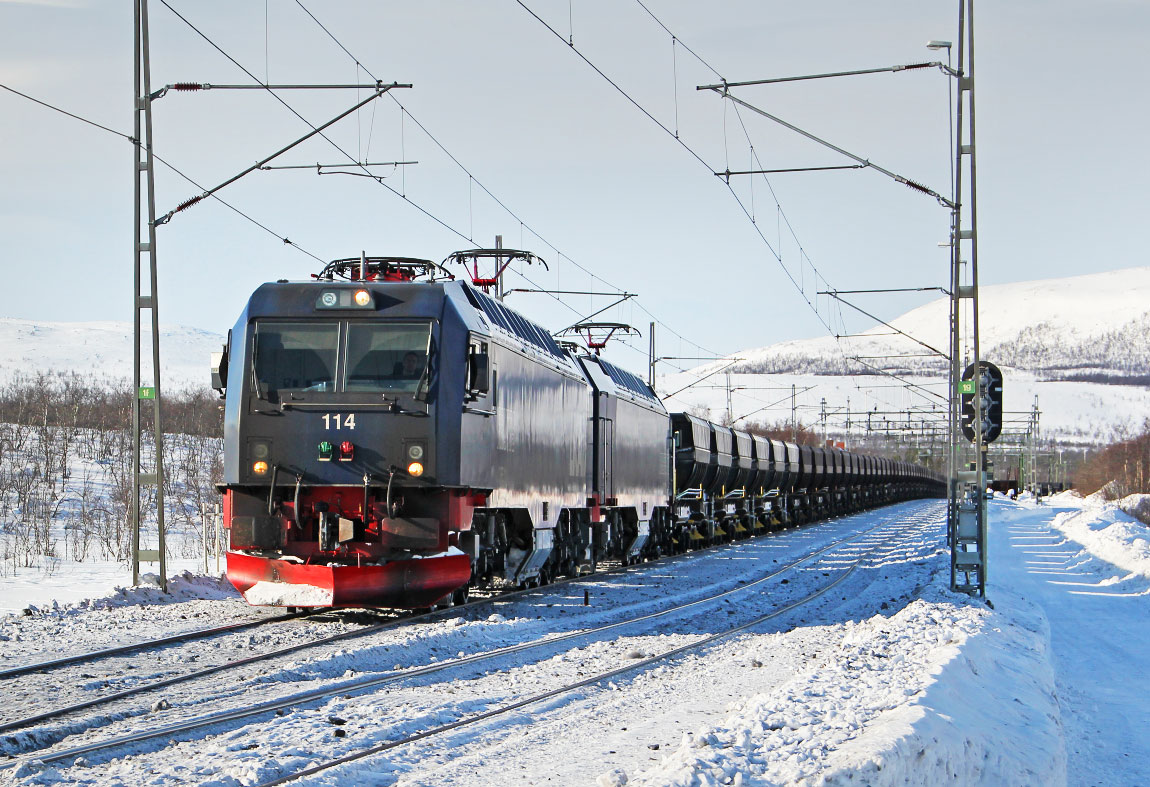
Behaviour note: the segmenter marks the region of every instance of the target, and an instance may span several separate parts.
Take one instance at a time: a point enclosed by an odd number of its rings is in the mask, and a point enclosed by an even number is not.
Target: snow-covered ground
[[[1150,636],[1145,625],[1150,597],[1150,531],[1113,505],[1064,495],[1046,500],[991,501],[990,597],[994,608],[949,591],[942,504],[927,501],[870,512],[592,582],[592,605],[582,606],[582,590],[558,585],[487,611],[399,629],[227,680],[227,696],[271,696],[428,663],[602,623],[624,612],[659,610],[671,601],[739,587],[799,554],[851,532],[856,540],[769,584],[769,591],[739,593],[652,625],[564,643],[544,653],[484,661],[443,681],[428,679],[394,683],[369,694],[347,693],[283,716],[221,726],[184,743],[155,742],[114,760],[0,769],[0,782],[94,784],[256,784],[329,756],[350,753],[678,646],[791,601],[839,577],[849,556],[864,557],[858,569],[823,598],[691,654],[483,723],[344,766],[301,783],[412,785],[473,784],[709,785],[728,784],[1141,784],[1150,772],[1150,710],[1143,681],[1150,672]],[[182,579],[170,600],[151,590],[119,592],[98,602],[52,608],[46,589],[34,614],[0,617],[0,635],[14,662],[187,628],[190,615],[235,619],[243,604],[215,581]],[[173,704],[206,702],[214,688],[167,694]],[[131,612],[131,625],[109,634],[108,622]],[[13,586],[5,583],[0,601],[13,608]],[[20,756],[19,746],[0,741],[6,752]],[[135,724],[156,723],[147,712]]]
[[[107,560],[68,561],[58,560],[42,560],[34,567],[9,569],[8,573],[0,578],[0,614],[21,612],[32,607],[37,611],[83,604],[91,600],[120,596],[143,599],[142,594],[151,590],[150,602],[164,601],[158,587],[158,563],[141,563],[141,587],[131,588],[131,567],[127,562]],[[169,558],[166,566],[169,579],[179,579],[182,584],[190,579],[201,580],[214,574],[217,579],[220,574],[214,571],[218,561],[213,553],[207,560],[209,573],[205,573],[203,559]],[[219,560],[222,574],[223,559]]]
[[[131,492],[130,437],[121,431],[0,424],[0,587],[0,613],[53,602],[64,604],[102,595],[131,581],[129,506]],[[192,569],[204,574],[215,569],[223,542],[215,510],[220,499],[212,485],[214,472],[221,466],[221,439],[180,434],[165,435],[166,476],[165,497],[168,575]],[[141,549],[157,547],[155,498],[142,498]],[[158,563],[142,564],[143,573],[158,573]],[[146,451],[143,466],[151,463]]]

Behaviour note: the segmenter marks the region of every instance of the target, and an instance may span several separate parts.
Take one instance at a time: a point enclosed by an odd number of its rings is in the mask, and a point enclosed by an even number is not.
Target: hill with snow
[[[1005,372],[1004,406],[1020,429],[1037,399],[1041,437],[1077,444],[1095,444],[1142,427],[1150,412],[1150,266],[1064,278],[980,287],[980,333],[982,357],[994,362]],[[792,417],[792,386],[796,421],[818,425],[823,412],[850,411],[874,410],[883,415],[864,420],[854,415],[851,425],[857,435],[898,411],[942,408],[946,389],[946,362],[922,345],[945,352],[948,348],[949,299],[943,297],[908,312],[889,322],[900,334],[881,324],[851,338],[826,337],[791,341],[737,352],[728,357],[746,359],[729,368],[731,418],[774,421]],[[728,409],[727,376],[715,373],[728,365],[721,361],[660,379],[659,391],[678,392],[668,404],[677,409],[704,409],[719,417]],[[884,359],[867,361],[900,378],[881,377],[856,358]]]
[[[1031,372],[1047,379],[1078,379],[1119,382],[1133,378],[1144,383],[1150,376],[1150,266],[1070,277],[980,287],[980,335],[982,355],[1000,366]],[[905,335],[893,335],[889,327],[878,325],[853,338],[837,340],[833,337],[791,341],[739,352],[734,356],[747,359],[732,371],[750,373],[839,374],[864,371],[850,356],[904,356],[887,367],[897,373],[933,372],[945,369],[945,361],[924,356],[924,345],[947,351],[950,299],[943,297],[910,311],[889,323]]]
[[[133,325],[125,322],[48,322],[0,317],[0,379],[9,380],[18,377],[75,373],[97,381],[130,381],[133,373]],[[163,387],[180,390],[206,387],[209,382],[209,353],[219,350],[225,337],[210,332],[184,326],[161,326],[160,350]],[[146,347],[142,354],[143,371],[146,381],[151,379],[151,349],[145,332]]]

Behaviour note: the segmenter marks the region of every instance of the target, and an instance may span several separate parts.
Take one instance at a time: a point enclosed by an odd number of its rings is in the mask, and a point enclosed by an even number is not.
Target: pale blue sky
[[[550,262],[552,272],[527,271],[538,283],[583,291],[593,282],[556,251],[631,293],[675,331],[711,350],[727,352],[826,332],[719,180],[631,105],[514,1],[304,2],[378,78],[415,84],[395,97],[546,244],[481,192],[387,97],[332,132],[345,149],[381,162],[405,157],[421,162],[385,182],[483,246],[502,233],[505,245],[526,247]],[[975,4],[981,280],[996,283],[1147,264],[1140,234],[1147,205],[1146,92],[1141,82],[1150,3],[1017,0]],[[8,282],[0,293],[0,316],[61,320],[131,320],[131,146],[0,90],[0,256]],[[957,38],[957,2],[645,2],[666,25],[731,81],[908,63],[937,58],[925,41]],[[833,288],[945,285],[948,214],[932,201],[871,171],[773,175],[772,186],[808,257]],[[749,151],[736,117],[717,96],[693,88],[716,79],[680,48],[631,0],[524,0],[670,128],[677,124],[683,139],[714,168],[749,169]],[[131,129],[131,3],[0,1],[0,82],[129,133]],[[934,71],[740,90],[737,95],[866,158],[944,192],[949,188],[945,77]],[[254,173],[220,195],[324,260],[367,252],[441,258],[470,244],[369,180],[301,172]],[[304,277],[320,266],[216,203],[205,201],[159,230],[161,320],[224,332],[251,290],[263,280]],[[264,94],[217,92],[168,96],[156,104],[156,150],[204,185],[214,185],[303,133],[307,127]],[[261,78],[277,81],[353,82],[357,68],[293,2],[168,1]],[[246,82],[244,75],[152,0],[153,82]],[[767,167],[850,163],[744,113],[756,150]],[[799,256],[761,180],[753,194],[756,222],[810,296],[822,286]],[[587,298],[568,298],[574,312],[541,295],[514,295],[509,302],[555,330],[593,309]],[[294,94],[284,97],[317,125],[355,102],[352,93]],[[608,316],[640,326],[645,337],[612,357],[641,373],[649,315],[629,305]],[[161,169],[156,206],[162,213],[198,191]],[[340,162],[341,155],[320,140],[283,156],[282,163]],[[917,296],[867,302],[887,319],[925,299]],[[660,330],[660,354],[699,354]],[[736,187],[749,207],[752,198],[745,178]],[[820,315],[838,326],[823,298]],[[847,315],[848,331],[866,325]]]

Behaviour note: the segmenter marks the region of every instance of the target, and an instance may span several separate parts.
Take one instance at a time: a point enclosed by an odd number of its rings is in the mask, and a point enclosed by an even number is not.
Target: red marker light
[[[345,441],[340,444],[340,461],[349,461],[353,459],[354,449],[353,443],[349,441]]]

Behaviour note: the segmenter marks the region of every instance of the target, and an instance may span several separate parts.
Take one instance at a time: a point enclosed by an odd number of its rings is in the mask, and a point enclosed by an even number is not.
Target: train
[[[687,413],[670,413],[648,383],[590,350],[563,343],[489,293],[493,279],[455,277],[444,265],[416,258],[363,256],[332,261],[308,281],[275,280],[256,288],[212,363],[212,383],[224,400],[223,519],[228,533],[227,576],[251,605],[417,609],[464,602],[474,587],[528,587],[591,572],[605,559],[628,564],[903,500],[945,494],[945,479],[921,466],[829,447],[808,446],[762,437]]]

